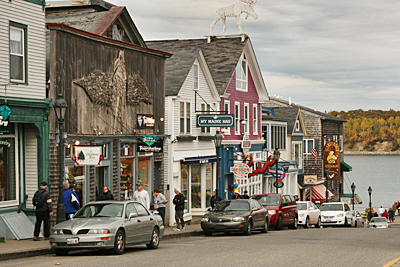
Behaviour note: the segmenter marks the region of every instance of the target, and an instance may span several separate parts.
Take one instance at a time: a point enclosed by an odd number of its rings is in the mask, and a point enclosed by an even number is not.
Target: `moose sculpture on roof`
[[[257,14],[254,10],[253,8],[257,1],[247,0],[241,0],[228,7],[221,8],[216,11],[217,14],[213,22],[211,23],[210,28],[210,35],[212,35],[212,32],[215,25],[219,20],[222,20],[223,24],[223,34],[226,35],[226,18],[229,17],[236,17],[238,27],[241,34],[243,34],[241,20],[240,21],[240,16],[242,13],[246,13],[246,20],[250,15],[254,19],[258,19],[258,15]]]

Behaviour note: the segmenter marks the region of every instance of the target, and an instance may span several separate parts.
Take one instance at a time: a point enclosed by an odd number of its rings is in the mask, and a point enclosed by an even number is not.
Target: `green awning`
[[[345,202],[349,204],[352,204],[352,193],[346,193],[348,194],[344,194],[340,195],[340,201]],[[362,201],[358,194],[355,194],[354,197],[354,201],[355,203],[353,204],[362,204]]]
[[[340,172],[348,172],[352,171],[352,167],[350,165],[343,161],[341,161],[340,164]]]

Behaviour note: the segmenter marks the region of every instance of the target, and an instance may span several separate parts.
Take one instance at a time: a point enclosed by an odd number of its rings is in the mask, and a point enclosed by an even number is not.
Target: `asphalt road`
[[[118,256],[110,255],[102,251],[94,251],[76,252],[65,257],[59,257],[52,255],[12,260],[0,262],[0,266],[53,266],[57,265],[64,266],[177,266],[310,266],[383,266],[396,258],[400,257],[400,228],[380,229],[358,228],[329,228],[317,229],[306,229],[273,231],[263,234],[255,232],[250,236],[244,236],[240,234],[233,234],[227,235],[221,234],[210,237],[199,236],[173,239],[162,242],[157,250],[150,250],[143,246],[139,246],[127,249],[125,254]]]

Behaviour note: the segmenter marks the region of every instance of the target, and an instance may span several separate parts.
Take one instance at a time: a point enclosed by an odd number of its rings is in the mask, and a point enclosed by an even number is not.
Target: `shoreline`
[[[343,151],[344,155],[399,155],[400,157],[400,151],[391,152],[387,152],[371,151]]]

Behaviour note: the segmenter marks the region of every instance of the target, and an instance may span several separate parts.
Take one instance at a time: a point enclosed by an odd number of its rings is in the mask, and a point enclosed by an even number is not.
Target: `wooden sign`
[[[311,185],[313,185],[317,183],[317,175],[304,175],[304,184]]]
[[[340,177],[340,147],[338,143],[333,141],[329,141],[325,146],[324,153],[324,160],[325,170],[327,167],[328,171],[329,169],[328,180],[335,179],[339,179]]]

